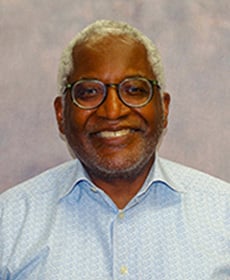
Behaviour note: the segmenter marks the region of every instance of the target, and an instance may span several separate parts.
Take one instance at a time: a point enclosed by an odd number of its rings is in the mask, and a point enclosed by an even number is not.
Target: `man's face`
[[[86,110],[81,109],[74,105],[70,96],[70,92],[66,93],[64,109],[59,96],[55,101],[55,107],[60,131],[64,134],[74,154],[83,164],[88,172],[95,177],[107,180],[114,178],[135,178],[145,170],[150,167],[154,160],[156,147],[158,140],[163,128],[167,125],[167,119],[169,100],[169,95],[165,94],[162,101],[159,90],[154,86],[154,95],[152,99],[146,106],[139,108],[131,108],[122,103],[117,94],[116,89],[112,88],[108,88],[108,94],[106,99],[102,105],[96,109]],[[125,42],[117,37],[105,38],[98,42],[87,46],[82,45],[76,46],[73,53],[74,63],[74,69],[69,78],[70,83],[85,78],[97,79],[105,83],[118,83],[127,77],[142,76],[151,79],[156,79],[148,61],[145,49],[141,44],[128,39]]]

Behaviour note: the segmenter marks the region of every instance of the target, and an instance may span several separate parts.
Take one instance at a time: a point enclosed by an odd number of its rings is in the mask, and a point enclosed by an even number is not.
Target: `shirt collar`
[[[157,167],[158,167],[156,171],[156,177],[163,178],[166,183],[170,187],[176,191],[178,192],[185,193],[186,191],[185,184],[183,180],[182,181],[178,180],[179,179],[175,177],[175,170],[179,169],[178,168],[178,166],[174,166],[174,163],[170,161],[160,158],[158,158],[158,162]]]
[[[143,186],[138,194],[138,196],[142,194],[148,190],[154,183],[159,182],[163,183],[163,184],[177,192],[181,192],[181,193],[185,192],[185,188],[182,181],[173,182],[173,172],[167,164],[167,162],[156,155],[155,161],[147,177]],[[66,173],[62,174],[62,178],[60,178],[60,185],[58,197],[61,199],[71,193],[76,186],[78,186],[79,182],[83,181],[87,183],[91,187],[100,191],[100,189],[95,186],[90,179],[86,171],[82,165],[79,160],[75,159],[76,160],[71,161],[67,164]],[[63,176],[65,176],[64,185],[63,184]]]
[[[58,196],[59,200],[63,198],[72,192],[77,185],[82,181],[88,182],[88,184],[93,185],[86,171],[78,159],[76,159],[71,161],[66,164],[64,172],[60,172],[61,178],[60,176],[59,185],[59,191]]]
[[[155,161],[142,188],[138,194],[142,194],[148,190],[154,183],[158,183],[160,182],[177,192],[183,193],[185,192],[185,188],[183,182],[181,183],[177,179],[177,183],[172,179],[176,176],[173,176],[173,172],[167,164],[167,160],[160,158],[157,153]]]

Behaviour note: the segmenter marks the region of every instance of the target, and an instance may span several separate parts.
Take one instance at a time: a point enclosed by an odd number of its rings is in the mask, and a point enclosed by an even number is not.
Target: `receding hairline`
[[[105,61],[105,52],[108,57],[109,53],[113,52],[114,47],[116,52],[121,49],[121,54],[125,52],[127,53],[127,55],[131,54],[133,49],[136,53],[135,57],[136,57],[138,63],[138,57],[145,60],[146,66],[146,70],[148,67],[150,73],[153,75],[154,79],[156,79],[155,74],[149,61],[147,51],[144,45],[139,41],[132,37],[123,35],[108,34],[96,40],[89,40],[82,42],[77,42],[73,49],[72,54],[73,64],[73,68],[71,72],[67,77],[68,81],[70,81],[80,65],[89,59],[88,56],[89,54],[97,56],[101,56],[102,62]],[[136,76],[137,75],[145,76],[145,72],[142,72],[142,70],[137,68]]]
[[[138,43],[142,45],[145,47],[143,43],[130,35],[131,34],[122,34],[124,33],[118,34],[111,33],[107,33],[105,34],[100,34],[100,36],[94,36],[94,34],[91,34],[93,35],[84,39],[86,40],[80,40],[76,41],[74,47],[73,45],[73,49],[74,49],[79,46],[93,47],[99,43],[102,42],[104,45],[106,41],[117,40],[118,40],[124,43],[125,44],[134,43]]]
[[[107,37],[114,36],[118,36],[126,42],[128,38],[134,42],[141,43],[144,47],[147,53],[147,58],[151,66],[153,71],[157,78],[163,91],[163,89],[165,86],[163,66],[161,60],[160,54],[157,48],[149,38],[142,33],[142,32],[126,23],[117,21],[105,20],[100,20],[95,22],[88,26],[80,32],[72,39],[68,45],[64,50],[62,54],[61,59],[59,66],[58,81],[59,86],[59,90],[61,93],[68,77],[73,69],[73,52],[76,47],[80,45],[84,44],[88,45],[93,44]]]

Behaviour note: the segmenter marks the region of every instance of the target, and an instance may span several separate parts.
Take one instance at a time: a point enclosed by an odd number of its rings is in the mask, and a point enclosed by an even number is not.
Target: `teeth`
[[[121,129],[123,130],[115,131],[103,131],[98,134],[101,137],[105,138],[109,138],[120,137],[128,134],[129,132],[130,134],[130,129]]]

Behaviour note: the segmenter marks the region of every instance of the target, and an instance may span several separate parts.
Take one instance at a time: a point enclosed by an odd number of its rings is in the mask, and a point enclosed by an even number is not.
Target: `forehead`
[[[95,71],[99,72],[101,70],[107,73],[120,70],[121,71],[127,71],[131,70],[149,72],[146,75],[150,73],[153,75],[151,66],[149,62],[146,49],[142,43],[136,41],[132,38],[122,35],[111,35],[95,40],[89,40],[83,43],[78,44],[74,47],[73,52],[73,61],[74,69],[73,73],[77,75],[78,72],[84,72]]]

